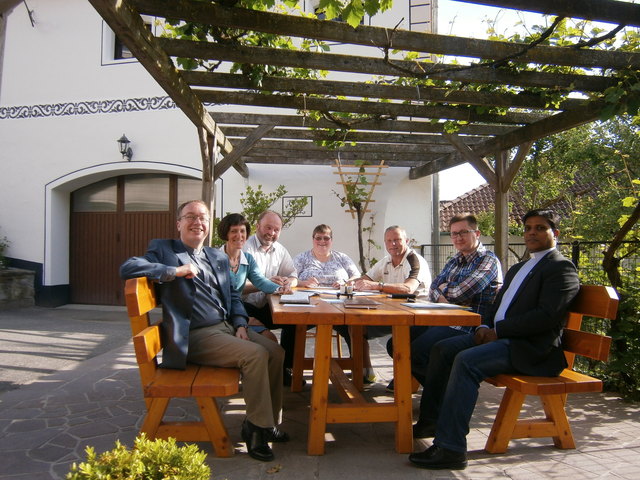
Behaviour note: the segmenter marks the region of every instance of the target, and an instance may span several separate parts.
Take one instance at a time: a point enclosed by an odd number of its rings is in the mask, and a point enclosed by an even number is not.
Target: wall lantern
[[[123,134],[121,138],[116,141],[119,143],[119,150],[122,155],[123,158],[127,158],[127,161],[131,161],[131,159],[133,155],[133,151],[132,150],[129,146],[130,142],[127,138],[125,134]]]

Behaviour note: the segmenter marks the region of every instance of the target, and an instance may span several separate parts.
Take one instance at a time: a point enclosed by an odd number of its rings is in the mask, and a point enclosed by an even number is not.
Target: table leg
[[[307,329],[307,325],[296,325],[295,332],[295,338],[293,360],[291,392],[298,392],[302,391],[302,384],[304,372],[304,364],[306,345]]]
[[[412,383],[410,353],[410,343],[409,326],[405,325],[394,325],[392,328],[393,348],[394,352],[393,358],[394,362],[394,398],[398,413],[398,419],[396,423],[396,451],[399,453],[411,453],[413,448],[412,425]]]
[[[308,455],[323,455],[325,446],[324,441],[327,420],[328,388],[331,354],[332,325],[317,325],[316,328],[313,382],[311,392],[311,398],[308,439]]]
[[[363,342],[368,340],[364,340],[364,327],[361,325],[350,325],[351,349],[351,361],[352,367],[351,376],[354,386],[360,391],[364,390],[363,381],[363,375],[364,363],[363,359],[364,353]]]

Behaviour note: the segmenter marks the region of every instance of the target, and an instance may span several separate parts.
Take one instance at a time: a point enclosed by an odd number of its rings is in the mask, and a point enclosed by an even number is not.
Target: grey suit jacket
[[[175,272],[174,268],[190,262],[189,254],[180,240],[162,239],[154,239],[150,243],[146,254],[142,257],[130,257],[120,268],[120,276],[125,279],[140,277],[144,276],[158,283],[156,288],[163,311],[163,319],[161,326],[163,346],[162,367],[184,369],[187,362],[189,339],[189,329],[195,296],[195,285],[193,280],[181,277],[173,278]],[[236,327],[247,324],[248,317],[237,291],[231,287],[228,257],[216,249],[204,246],[204,252],[210,263],[219,286],[224,309],[228,312],[228,320]]]
[[[496,323],[495,327],[498,338],[510,338],[510,351],[512,364],[520,373],[539,376],[554,376],[560,373],[567,365],[561,343],[562,330],[565,325],[568,308],[579,289],[579,282],[575,266],[558,251],[554,250],[543,257],[527,276],[516,293],[505,315],[505,319]],[[510,268],[506,275],[504,284],[494,303],[483,319],[483,323],[493,328],[495,314],[506,290],[517,272],[526,262],[521,262]]]

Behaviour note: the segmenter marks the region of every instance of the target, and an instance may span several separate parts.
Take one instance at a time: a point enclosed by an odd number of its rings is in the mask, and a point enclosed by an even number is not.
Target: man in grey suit
[[[433,445],[423,452],[410,454],[409,460],[418,467],[430,469],[463,469],[467,466],[466,441],[471,417],[477,400],[479,386],[483,379],[502,373],[519,373],[538,376],[557,376],[567,365],[561,343],[561,336],[569,306],[580,288],[575,266],[555,249],[558,233],[558,216],[552,210],[532,210],[523,217],[525,242],[532,258],[515,265],[506,273],[504,285],[493,305],[483,317],[483,324],[472,333],[443,340],[434,345],[425,374],[425,382],[420,407],[420,417],[413,429],[421,432],[421,437],[434,436]]]
[[[282,382],[284,351],[278,344],[247,328],[248,317],[237,291],[231,288],[229,258],[217,249],[203,246],[209,231],[210,218],[207,206],[202,201],[190,201],[180,206],[177,227],[180,239],[152,240],[144,257],[131,257],[120,267],[120,276],[126,279],[144,276],[158,282],[157,288],[163,311],[161,326],[163,345],[162,368],[184,369],[188,362],[204,365],[241,368],[247,417],[242,426],[241,436],[246,443],[249,455],[258,460],[269,461],[275,458],[268,442],[283,442],[289,439],[288,435],[277,428],[280,421],[282,405]]]

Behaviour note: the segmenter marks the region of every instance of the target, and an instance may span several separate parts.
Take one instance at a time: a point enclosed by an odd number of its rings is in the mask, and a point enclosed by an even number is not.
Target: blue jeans
[[[410,327],[411,355],[411,364],[412,374],[420,384],[424,386],[425,376],[425,372],[428,365],[432,347],[441,340],[452,337],[462,335],[466,335],[468,332],[463,331],[451,328],[447,326],[415,326]],[[393,356],[392,339],[387,342],[387,350],[390,356]]]
[[[467,448],[466,436],[469,432],[470,420],[477,401],[479,386],[483,379],[502,373],[512,373],[516,372],[510,360],[508,339],[501,339],[481,345],[475,345],[473,333],[438,341],[433,347],[426,371],[424,388],[420,405],[420,421],[436,425],[435,445],[458,452],[466,452]]]
[[[433,346],[438,342],[447,338],[463,335],[467,335],[467,332],[455,329],[445,326],[432,326],[425,329],[416,339],[412,338],[411,347],[411,354],[412,372],[415,378],[424,386],[425,384],[425,376],[431,353]],[[414,328],[424,328],[422,327],[411,327]]]

